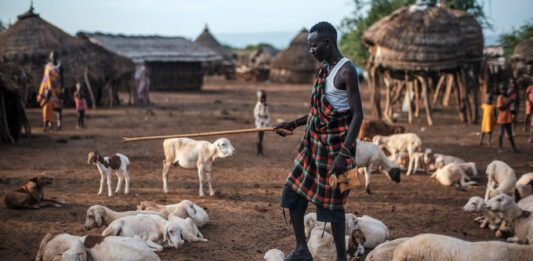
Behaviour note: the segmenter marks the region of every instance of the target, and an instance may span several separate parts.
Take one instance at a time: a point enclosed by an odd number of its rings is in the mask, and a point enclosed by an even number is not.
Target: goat
[[[156,253],[142,240],[138,237],[130,238],[131,237],[111,236],[104,237],[97,235],[81,236],[89,260],[102,261],[107,260],[140,261],[159,261],[160,259]]]
[[[453,156],[442,154],[437,153],[433,153],[431,149],[427,148],[424,152],[424,164],[427,166],[434,164],[435,168],[439,169],[450,163],[462,163],[466,162],[463,159]]]
[[[39,249],[36,256],[35,261],[54,261],[58,260],[69,261],[83,261],[87,260],[87,255],[84,248],[83,244],[80,240],[79,237],[68,234],[60,234],[55,236],[51,233],[47,233],[41,241]]]
[[[407,171],[408,176],[414,171],[415,165],[415,158],[413,154],[417,151],[421,151],[422,146],[422,142],[420,138],[416,134],[412,133],[404,133],[402,134],[397,134],[388,136],[384,136],[376,135],[373,139],[373,143],[379,147],[383,147],[389,151],[392,155],[392,158],[397,158],[397,153],[404,151],[408,152],[409,156],[409,163]]]
[[[372,120],[364,119],[361,124],[361,127],[359,133],[358,140],[371,141],[375,135],[389,136],[388,135],[404,133],[405,131],[405,127],[400,125],[390,125],[381,120]]]
[[[108,156],[104,157],[100,156],[97,151],[93,151],[88,154],[88,164],[96,165],[101,175],[100,186],[99,190],[97,194],[99,195],[103,194],[104,180],[107,179],[108,195],[109,197],[113,197],[111,175],[114,171],[118,178],[117,186],[115,192],[118,193],[122,184],[124,178],[125,182],[125,188],[124,193],[127,194],[129,193],[129,188],[130,180],[129,176],[127,172],[127,165],[130,163],[128,157],[122,154],[118,153],[113,156],[109,157]]]
[[[104,206],[98,205],[94,205],[89,207],[86,214],[85,229],[89,230],[96,227],[100,227],[104,225],[108,225],[116,219],[126,216],[134,216],[140,214],[146,214],[161,215],[157,212],[151,211],[133,211],[117,212],[110,209]]]
[[[511,197],[503,193],[499,193],[494,197],[489,200],[486,204],[486,208],[495,211],[502,213],[505,224],[508,228],[513,228],[514,232],[514,236],[507,239],[508,242],[523,243],[528,244],[529,242],[533,242],[533,217],[531,214],[531,212],[520,208],[514,201]]]
[[[277,249],[271,249],[267,251],[264,256],[264,261],[283,261],[285,260],[285,256],[283,252],[281,250]]]
[[[204,237],[198,229],[198,228],[194,222],[189,216],[185,219],[182,218],[174,215],[170,215],[168,219],[170,221],[178,224],[182,229],[182,235],[183,239],[187,242],[207,242],[208,240],[204,238]]]
[[[191,201],[187,200],[184,200],[177,204],[167,205],[158,204],[150,201],[142,201],[137,207],[138,210],[146,210],[155,211],[159,213],[164,217],[170,217],[170,215],[174,215],[178,217],[184,218],[190,217],[195,223],[198,227],[202,227],[206,225],[209,221],[209,217],[206,211],[202,208]]]
[[[404,238],[400,238],[393,240],[384,242],[375,247],[366,257],[365,261],[379,261],[392,260],[393,255],[396,247],[403,242],[411,238],[409,237],[402,237]]]
[[[533,173],[528,173],[524,174],[517,180],[514,191],[513,196],[516,202],[520,201],[521,199],[533,194]]]
[[[486,201],[493,197],[500,192],[506,194],[510,195],[513,193],[517,179],[516,178],[515,172],[512,168],[502,161],[494,160],[487,166],[486,171],[487,179],[488,177],[487,187],[484,199]]]
[[[456,163],[450,163],[434,172],[431,176],[431,178],[436,178],[442,185],[446,186],[450,186],[454,184],[458,184],[461,186],[467,186],[476,184],[476,181],[467,181],[468,177],[465,172],[463,168]]]
[[[365,176],[365,188],[367,193],[370,194],[371,193],[370,186],[370,174],[374,172],[378,171],[379,167],[383,168],[382,169],[382,173],[388,178],[398,183],[400,182],[400,171],[399,167],[388,159],[378,146],[372,143],[362,141],[358,141],[356,148],[356,165],[361,169]]]
[[[482,213],[481,219],[476,218],[475,221],[481,221],[480,228],[485,228],[488,224],[489,229],[493,230],[493,231],[498,229],[502,220],[502,216],[486,208],[485,200],[480,197],[475,196],[470,198],[463,208],[463,211],[469,213]]]

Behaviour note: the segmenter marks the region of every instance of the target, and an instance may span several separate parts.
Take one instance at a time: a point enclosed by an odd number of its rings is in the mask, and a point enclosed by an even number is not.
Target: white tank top
[[[334,67],[329,74],[326,79],[325,89],[325,93],[327,101],[338,111],[345,111],[350,109],[350,106],[348,102],[347,94],[347,90],[341,90],[336,88],[334,84],[334,80],[337,73],[344,63],[348,62],[350,59],[343,57]]]

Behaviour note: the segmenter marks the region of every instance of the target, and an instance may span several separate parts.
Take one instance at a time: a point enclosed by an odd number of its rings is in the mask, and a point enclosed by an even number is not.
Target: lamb
[[[324,228],[326,232],[332,233],[331,224],[323,222],[317,220],[316,212],[312,212],[304,215],[304,228],[305,234],[307,239],[309,239],[311,232],[315,227],[319,227]],[[357,216],[351,213],[345,213],[345,235],[351,235],[353,230],[359,229],[357,222]]]
[[[81,237],[89,260],[102,261],[106,260],[143,261],[159,261],[160,259],[156,253],[143,241],[138,237],[133,238],[116,236],[109,236],[105,237],[96,235],[91,235],[87,236]]]
[[[444,167],[434,172],[431,176],[431,178],[436,178],[442,185],[446,186],[450,186],[454,184],[458,184],[461,186],[467,186],[476,184],[476,181],[465,181],[469,179],[465,172],[463,168],[456,163],[450,163]]]
[[[366,257],[365,261],[377,261],[392,260],[393,254],[396,247],[400,244],[411,238],[409,237],[404,237],[389,241],[386,241],[380,244],[371,251]]]
[[[309,250],[313,256],[313,260],[318,261],[326,261],[335,260],[337,256],[337,253],[333,237],[330,233],[325,231],[320,227],[316,227],[312,229],[309,239],[307,243]],[[350,236],[346,235],[346,244],[347,254],[348,258],[362,256],[364,253],[364,247],[357,243],[365,243],[365,237],[362,231],[355,229]]]
[[[496,261],[533,260],[533,246],[529,246],[505,243],[500,241],[492,241],[470,242],[448,236],[433,234],[420,234],[398,245],[394,251],[393,261],[415,260],[442,261],[468,261],[473,260]]]
[[[380,244],[389,238],[389,231],[386,225],[379,220],[366,215],[357,218],[357,223],[360,229],[363,233],[365,237],[366,241],[363,245],[365,249],[366,248],[373,248]]]
[[[146,214],[161,215],[157,212],[151,211],[133,211],[117,212],[110,209],[104,206],[98,205],[94,205],[89,207],[86,214],[85,229],[89,230],[96,227],[100,227],[104,225],[108,225],[116,219],[127,216],[132,216],[140,214]]]
[[[418,171],[428,172],[426,171],[433,165],[427,166],[425,165],[423,160],[424,156],[424,153],[420,152],[414,152],[413,155],[415,163],[413,169],[414,167],[413,173],[415,173]],[[395,159],[390,156],[389,159],[400,167],[406,169],[407,169],[410,158],[409,159],[409,154],[406,152],[399,152],[397,156],[398,158]]]
[[[375,135],[379,135],[386,136],[394,134],[399,134],[405,132],[405,127],[400,125],[390,125],[381,120],[370,120],[364,119],[361,124],[361,127],[359,133],[358,139],[366,141],[366,140],[371,141]]]
[[[164,217],[169,217],[170,215],[174,215],[179,217],[184,218],[190,217],[195,223],[198,227],[202,227],[206,225],[209,221],[209,217],[206,211],[191,201],[187,200],[184,200],[179,203],[171,205],[164,205],[158,204],[154,202],[148,201],[142,201],[137,207],[138,210],[148,210],[155,211],[159,213]]]
[[[265,253],[264,258],[265,261],[283,261],[285,260],[285,256],[284,254],[281,250],[277,249],[270,249]]]
[[[399,167],[388,159],[385,155],[379,148],[379,147],[372,143],[362,141],[358,141],[356,148],[356,165],[361,169],[365,176],[365,188],[367,193],[370,194],[371,192],[369,184],[370,184],[370,174],[374,172],[378,171],[379,167],[383,168],[382,169],[382,173],[390,179],[398,183],[400,182],[400,171]]]
[[[424,164],[427,166],[434,164],[435,168],[439,169],[450,163],[462,163],[466,162],[463,159],[453,156],[442,154],[437,153],[433,153],[431,149],[427,148],[424,152]]]
[[[397,134],[388,136],[384,136],[376,135],[373,139],[373,143],[379,147],[383,147],[391,153],[393,158],[396,158],[398,153],[402,151],[407,151],[409,155],[409,162],[407,171],[407,175],[409,175],[413,172],[415,164],[415,158],[413,153],[417,151],[421,151],[422,146],[422,142],[420,138],[416,134],[412,133],[405,133],[403,134]]]
[[[82,241],[80,241],[79,237],[66,234],[54,235],[48,232],[43,238],[36,256],[35,261],[53,261],[57,260],[72,261],[87,260],[87,255],[84,248]]]
[[[486,207],[488,209],[502,213],[506,226],[514,229],[514,237],[507,238],[507,242],[526,243],[533,242],[533,217],[530,211],[524,210],[519,207],[510,196],[500,193],[494,197],[487,202]],[[533,256],[533,253],[529,256]]]
[[[516,183],[514,191],[513,196],[516,202],[520,201],[521,199],[533,194],[533,173],[526,173],[521,176]]]
[[[129,187],[130,179],[126,169],[128,164],[130,163],[128,157],[122,154],[118,153],[113,156],[109,157],[110,156],[103,157],[99,155],[97,151],[93,151],[88,154],[88,164],[96,165],[101,175],[100,186],[99,190],[98,195],[101,195],[103,191],[104,181],[107,178],[108,196],[112,197],[113,195],[111,183],[111,175],[114,171],[118,178],[118,181],[115,193],[119,192],[122,185],[123,179],[125,179],[125,186],[124,193],[127,194],[129,193]]]
[[[207,242],[208,240],[204,238],[204,237],[194,222],[189,216],[185,219],[182,218],[174,215],[170,215],[168,219],[170,221],[178,224],[182,229],[182,238],[183,238],[185,242]]]
[[[473,196],[469,200],[463,208],[464,212],[471,213],[482,213],[481,219],[475,219],[481,221],[480,228],[485,228],[488,224],[489,229],[494,231],[498,229],[502,220],[502,216],[486,208],[485,201],[481,197]]]
[[[182,228],[175,222],[168,221],[161,217],[156,215],[139,215],[135,216],[126,216],[115,220],[102,232],[102,236],[122,236],[131,237],[138,236],[145,241],[148,246],[156,251],[161,251],[165,247],[170,247],[179,248],[183,245],[182,232]]]
[[[203,179],[204,173],[207,174],[207,181],[208,183],[210,196],[214,196],[214,192],[211,183],[211,169],[214,161],[218,158],[224,158],[232,155],[235,153],[235,149],[227,138],[222,138],[218,139],[213,143],[206,141],[201,141],[185,138],[174,138],[172,139],[166,139],[163,144],[165,156],[165,160],[163,162],[163,170],[162,175],[164,192],[168,193],[167,183],[169,170],[172,165],[190,169],[197,168],[199,180],[199,193],[200,197],[204,197],[203,186]]]
[[[488,179],[486,192],[484,197],[485,201],[486,201],[498,194],[500,192],[505,194],[512,195],[516,182],[516,176],[514,170],[504,162],[496,160],[494,160],[487,166],[486,173]]]

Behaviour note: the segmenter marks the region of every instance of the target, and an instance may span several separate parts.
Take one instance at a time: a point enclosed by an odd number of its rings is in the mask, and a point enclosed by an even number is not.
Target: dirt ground
[[[33,129],[32,137],[23,139],[16,145],[0,144],[0,196],[21,185],[35,175],[45,174],[54,178],[54,184],[46,188],[46,197],[66,201],[65,207],[33,210],[10,210],[0,206],[0,260],[33,260],[42,237],[46,232],[82,235],[100,233],[104,228],[85,231],[83,227],[87,208],[98,203],[117,211],[134,210],[141,200],[150,200],[169,205],[188,198],[206,209],[212,222],[200,230],[209,242],[187,243],[180,249],[165,249],[160,255],[163,260],[261,260],[268,249],[277,247],[287,255],[295,245],[291,227],[285,223],[279,202],[284,181],[292,165],[304,128],[299,128],[292,137],[282,138],[270,132],[265,135],[265,157],[256,156],[255,133],[228,136],[237,151],[234,156],[216,161],[213,170],[213,184],[216,196],[198,197],[198,178],[195,170],[171,168],[168,194],[163,194],[161,177],[163,154],[162,141],[148,141],[122,144],[121,137],[186,133],[248,128],[253,128],[253,109],[256,99],[256,89],[267,90],[272,121],[293,119],[306,113],[312,85],[290,85],[230,82],[219,79],[207,79],[202,92],[170,93],[152,93],[151,97],[155,105],[153,111],[127,106],[89,111],[86,119],[87,129],[75,130],[76,114],[73,108],[64,111],[64,126],[62,132],[42,133],[40,109],[29,109],[28,113]],[[397,185],[380,174],[374,174],[371,182],[372,194],[368,195],[361,189],[352,190],[346,207],[347,211],[380,219],[389,227],[391,239],[423,233],[438,233],[476,241],[496,238],[489,230],[478,228],[471,215],[462,212],[462,208],[470,196],[483,196],[486,179],[483,174],[488,163],[496,159],[503,160],[515,169],[518,175],[533,171],[533,144],[527,143],[527,134],[519,128],[515,139],[522,154],[511,154],[508,142],[504,141],[505,153],[497,153],[497,137],[493,137],[493,146],[477,146],[480,125],[458,124],[453,105],[449,108],[436,107],[435,126],[426,128],[424,112],[412,125],[407,125],[404,114],[399,123],[406,123],[407,131],[416,133],[422,138],[425,148],[431,148],[436,152],[454,155],[476,163],[481,174],[478,186],[468,187],[464,190],[442,186],[425,174],[402,176],[402,182]],[[97,194],[100,176],[95,166],[87,165],[87,153],[95,149],[105,155],[119,152],[128,156],[131,162],[128,169],[131,179],[130,195],[121,193],[110,198]],[[368,92],[366,86],[361,85],[366,117],[370,117]],[[127,101],[127,94],[122,92],[121,99]],[[218,137],[207,137],[210,142]],[[308,211],[315,211],[311,205]]]

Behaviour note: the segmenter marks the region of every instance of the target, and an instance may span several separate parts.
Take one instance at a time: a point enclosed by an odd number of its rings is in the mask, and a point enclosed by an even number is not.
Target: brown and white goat
[[[124,178],[125,182],[125,188],[124,193],[127,194],[129,193],[129,186],[130,180],[129,176],[127,172],[127,166],[129,163],[129,159],[125,155],[118,153],[112,156],[103,157],[96,152],[97,151],[93,151],[88,154],[88,164],[92,164],[96,165],[101,175],[100,186],[98,194],[99,195],[103,193],[104,180],[107,179],[108,195],[110,197],[113,195],[111,182],[111,175],[113,171],[118,177],[118,181],[115,193],[118,193],[122,184]]]

